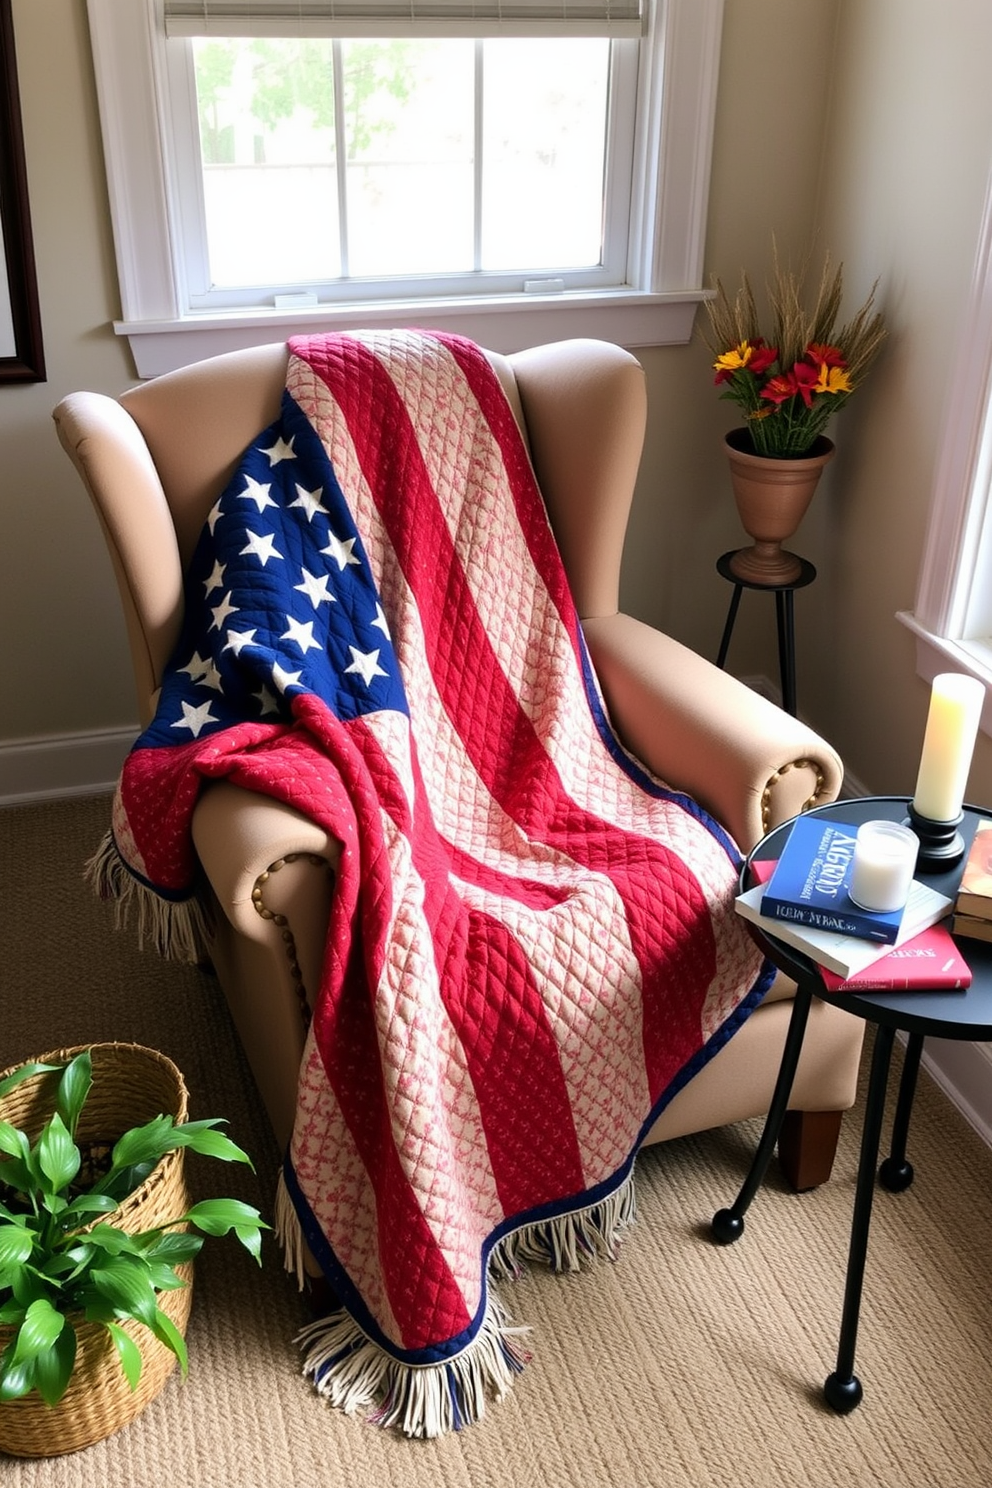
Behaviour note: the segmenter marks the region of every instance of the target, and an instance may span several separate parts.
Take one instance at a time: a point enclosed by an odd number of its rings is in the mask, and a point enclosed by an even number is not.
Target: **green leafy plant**
[[[78,1182],[84,1155],[75,1140],[77,1124],[93,1082],[92,1059],[87,1049],[63,1065],[28,1062],[0,1081],[0,1099],[31,1076],[61,1071],[54,1111],[35,1141],[10,1123],[0,1119],[0,1323],[14,1331],[0,1358],[0,1402],[18,1399],[35,1388],[48,1405],[56,1405],[68,1388],[76,1360],[76,1324],[83,1320],[103,1325],[112,1340],[132,1392],[137,1386],[142,1367],[141,1351],[120,1323],[135,1318],[176,1355],[185,1375],[189,1362],[183,1337],[158,1304],[159,1294],[187,1285],[176,1269],[193,1259],[207,1237],[233,1233],[260,1264],[262,1219],[256,1209],[236,1199],[208,1199],[154,1228],[131,1234],[107,1220],[167,1154],[181,1147],[222,1160],[251,1164],[248,1156],[218,1129],[220,1118],[176,1124],[172,1116],[161,1115],[127,1131],[112,1146],[105,1169],[83,1188]]]

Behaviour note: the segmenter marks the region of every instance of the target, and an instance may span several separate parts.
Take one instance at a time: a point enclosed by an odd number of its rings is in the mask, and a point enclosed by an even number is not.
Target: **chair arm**
[[[624,745],[666,785],[694,796],[731,834],[743,851],[748,851],[767,831],[800,811],[836,799],[843,777],[843,766],[835,750],[807,726],[676,640],[629,616],[616,614],[582,622],[588,648],[614,728]]]
[[[294,934],[312,939],[316,933],[321,951],[326,933],[326,905],[329,893],[327,869],[337,871],[341,845],[324,830],[292,807],[221,780],[206,787],[195,809],[192,827],[193,841],[202,866],[222,910],[236,931],[254,941],[267,939],[269,924],[278,913],[290,917]],[[309,924],[315,911],[324,915],[321,923]],[[293,870],[274,874],[288,863]],[[313,872],[314,865],[322,869],[319,875]]]

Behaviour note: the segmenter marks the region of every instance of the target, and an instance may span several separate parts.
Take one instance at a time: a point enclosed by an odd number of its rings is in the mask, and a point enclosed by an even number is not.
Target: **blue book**
[[[849,895],[857,828],[856,824],[812,815],[798,816],[761,900],[761,914],[767,919],[812,927],[818,930],[889,944],[896,942],[904,916],[904,909],[887,913],[871,912],[856,905]]]

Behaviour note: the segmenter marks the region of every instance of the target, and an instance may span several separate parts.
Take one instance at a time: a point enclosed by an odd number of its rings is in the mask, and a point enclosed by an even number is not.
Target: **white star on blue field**
[[[281,418],[252,441],[235,475],[210,512],[186,577],[183,633],[164,681],[156,717],[139,742],[141,746],[182,744],[244,721],[289,722],[293,694],[316,693],[342,721],[379,709],[408,710],[388,625],[358,532],[323,445],[295,401],[284,392]]]

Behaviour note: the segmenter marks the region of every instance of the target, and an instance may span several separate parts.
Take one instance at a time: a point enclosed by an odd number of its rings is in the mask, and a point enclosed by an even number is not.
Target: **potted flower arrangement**
[[[189,1309],[192,1262],[206,1235],[233,1233],[257,1260],[264,1223],[256,1209],[236,1199],[209,1199],[189,1205],[182,1160],[186,1149],[226,1161],[250,1163],[248,1156],[218,1129],[219,1119],[186,1122],[186,1090],[176,1067],[160,1053],[136,1045],[106,1044],[57,1052],[0,1074],[0,1450],[19,1456],[49,1455],[78,1449],[112,1433],[135,1416],[161,1387],[177,1361],[185,1374],[188,1360],[183,1334]]]
[[[834,447],[823,431],[861,383],[886,337],[882,314],[874,309],[875,287],[851,319],[837,328],[843,292],[843,264],[834,268],[826,258],[816,293],[809,304],[804,302],[805,275],[783,270],[776,257],[768,294],[771,310],[771,335],[763,334],[747,272],[732,300],[718,279],[715,298],[707,302],[709,333],[704,339],[714,355],[715,384],[722,388],[721,397],[739,405],[746,423],[725,436],[734,492],[743,525],[755,544],[737,554],[730,564],[737,576],[759,583],[786,583],[799,575],[799,559],[781,550],[781,543],[797,529]]]

